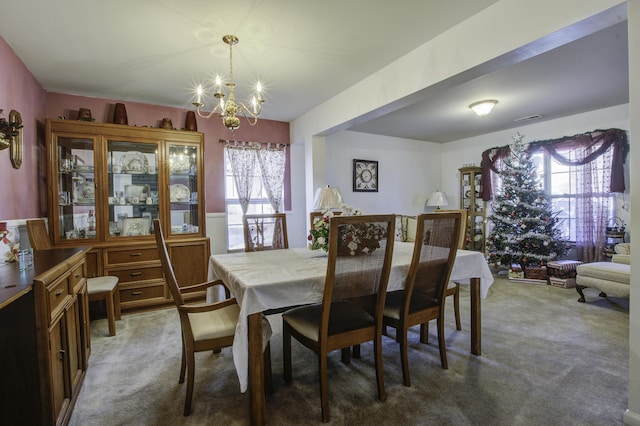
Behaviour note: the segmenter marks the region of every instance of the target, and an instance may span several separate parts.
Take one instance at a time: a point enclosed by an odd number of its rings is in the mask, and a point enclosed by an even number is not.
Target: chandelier
[[[203,86],[199,85],[197,89],[197,100],[193,103],[199,116],[204,118],[208,118],[217,113],[222,119],[224,125],[232,131],[240,127],[240,119],[237,115],[245,117],[251,126],[256,124],[262,109],[262,105],[265,101],[262,97],[262,87],[260,81],[257,82],[256,87],[251,99],[249,108],[243,102],[236,101],[234,92],[236,85],[233,79],[233,55],[232,51],[233,45],[238,44],[239,38],[233,35],[225,35],[222,39],[229,47],[229,81],[223,84],[221,77],[216,74],[215,85],[215,91],[212,95],[218,100],[215,106],[208,114],[200,112],[203,105],[202,100],[204,92]],[[225,97],[222,86],[227,86],[228,90],[227,100],[225,102]]]

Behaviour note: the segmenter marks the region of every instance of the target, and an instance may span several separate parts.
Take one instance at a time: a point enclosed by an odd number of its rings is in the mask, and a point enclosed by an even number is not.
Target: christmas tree
[[[534,164],[527,150],[527,146],[522,142],[523,136],[518,133],[513,138],[514,142],[510,147],[510,156],[504,159],[504,166],[499,173],[502,181],[502,189],[494,200],[488,220],[492,222],[493,228],[488,238],[486,256],[489,263],[510,268],[514,264],[520,265],[523,271],[527,266],[542,265],[565,254],[567,250],[567,243],[562,237],[557,215],[552,212],[550,200],[543,190]]]

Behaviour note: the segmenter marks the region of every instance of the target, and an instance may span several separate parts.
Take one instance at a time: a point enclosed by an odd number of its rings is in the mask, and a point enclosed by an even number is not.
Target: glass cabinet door
[[[153,231],[153,219],[159,218],[158,148],[158,144],[153,143],[107,140],[107,174],[108,196],[107,204],[108,226],[108,239],[116,239],[127,237],[151,235]]]
[[[198,172],[199,147],[194,145],[176,144],[168,143],[169,172],[169,194],[170,234],[199,233],[199,214],[198,193],[199,189]]]
[[[56,140],[57,170],[57,186],[56,190],[58,195],[57,210],[57,224],[55,224],[55,240],[60,241],[82,239],[97,239],[96,200],[96,191],[94,170],[95,158],[95,140],[91,138],[85,138],[58,136]]]

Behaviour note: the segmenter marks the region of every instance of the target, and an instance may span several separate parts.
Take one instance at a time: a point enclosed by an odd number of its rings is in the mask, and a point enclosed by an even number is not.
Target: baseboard
[[[540,285],[541,284],[545,285],[547,284],[547,280],[530,279],[526,278],[511,278],[510,276],[509,280],[515,282],[529,284],[536,284]]]
[[[640,426],[640,413],[635,413],[627,409],[623,415],[623,421],[624,425],[631,426]]]

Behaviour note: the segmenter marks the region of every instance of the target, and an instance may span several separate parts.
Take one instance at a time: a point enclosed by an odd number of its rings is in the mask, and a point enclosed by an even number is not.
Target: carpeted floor
[[[397,344],[392,338],[384,338],[384,365],[387,402],[377,401],[371,344],[362,345],[362,358],[346,366],[341,363],[339,351],[332,354],[329,366],[329,389],[332,425],[621,425],[628,394],[628,299],[600,298],[595,290],[586,289],[587,303],[578,303],[576,290],[510,282],[499,277],[482,303],[482,355],[478,357],[469,353],[469,291],[463,285],[461,297],[463,331],[455,331],[451,301],[447,302],[447,349],[449,369],[444,371],[440,366],[434,323],[429,345],[419,345],[417,329],[411,331],[409,358],[413,386],[403,387]],[[91,321],[92,351],[89,368],[71,420],[70,425],[248,425],[248,394],[241,395],[229,348],[220,354],[200,353],[196,355],[196,377],[192,415],[182,417],[185,386],[177,384],[180,365],[180,327],[175,308],[125,316],[117,324],[117,336],[108,338],[106,320]],[[293,340],[293,383],[287,386],[282,379],[281,317],[269,316],[274,332],[271,342],[275,392],[267,397],[267,420],[272,425],[319,424],[321,420],[316,357]]]

